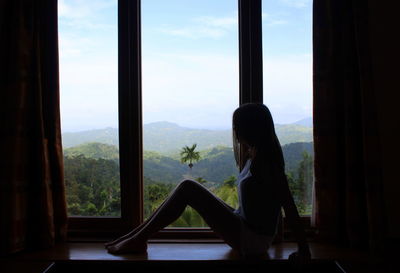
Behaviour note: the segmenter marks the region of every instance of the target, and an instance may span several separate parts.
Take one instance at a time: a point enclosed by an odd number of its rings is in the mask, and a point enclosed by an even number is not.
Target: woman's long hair
[[[258,103],[248,103],[242,105],[234,111],[232,120],[233,124],[233,144],[236,162],[239,167],[242,168],[242,163],[245,162],[249,155],[245,150],[241,155],[245,157],[241,163],[239,159],[240,147],[240,143],[244,141],[248,144],[253,151],[255,155],[252,161],[251,168],[250,170],[253,176],[258,177],[257,181],[265,181],[266,178],[284,173],[284,160],[281,147],[278,139],[276,135],[273,120],[270,111],[264,104]]]

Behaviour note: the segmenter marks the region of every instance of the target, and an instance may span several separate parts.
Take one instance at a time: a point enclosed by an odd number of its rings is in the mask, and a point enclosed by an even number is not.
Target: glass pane
[[[59,10],[60,79],[62,134],[64,153],[64,159],[65,181],[67,190],[68,215],[91,216],[120,216],[120,190],[118,136],[118,82],[117,59],[117,1],[111,0],[92,1],[88,0],[59,0],[58,4]]]
[[[234,181],[238,173],[235,163],[232,148],[231,121],[232,113],[238,105],[238,21],[237,0],[202,1],[194,0],[142,0],[142,47],[143,77],[144,160],[144,211],[146,219],[156,209],[181,180],[187,178],[196,180],[236,208],[237,202]],[[206,225],[198,214],[190,208],[171,226],[178,227],[202,227]],[[200,158],[190,161],[191,156],[180,155],[181,150],[191,148],[196,143],[195,152],[199,152]]]
[[[310,215],[312,206],[313,171],[312,84],[312,0],[279,1],[271,0],[262,0],[263,10],[263,44],[264,102],[269,108],[273,116],[278,137],[282,146],[285,159],[286,169],[289,179],[289,184],[300,213],[304,215]]]

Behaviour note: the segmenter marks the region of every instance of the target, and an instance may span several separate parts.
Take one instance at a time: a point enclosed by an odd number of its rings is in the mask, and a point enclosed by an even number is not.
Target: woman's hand
[[[286,175],[284,173],[281,178],[282,178],[280,185],[280,192],[283,204],[284,211],[288,222],[292,229],[295,235],[298,245],[298,251],[293,253],[289,257],[289,259],[295,267],[301,267],[307,264],[311,259],[311,255],[307,241],[306,234],[303,226],[302,225],[300,217],[292,195],[290,191]]]
[[[311,258],[311,254],[309,248],[307,247],[303,247],[305,248],[299,248],[299,250],[289,255],[289,261],[297,268],[301,268],[310,263]]]

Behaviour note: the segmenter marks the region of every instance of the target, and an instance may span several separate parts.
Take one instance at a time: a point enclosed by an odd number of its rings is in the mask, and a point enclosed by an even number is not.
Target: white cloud
[[[289,7],[296,8],[304,8],[312,4],[312,0],[280,0],[283,4]]]
[[[238,61],[236,56],[208,55],[183,55],[152,54],[143,56],[143,89],[144,123],[163,120],[173,121],[185,126],[205,128],[230,128],[231,115],[238,104]],[[312,60],[309,54],[270,58],[264,62],[264,101],[270,109],[277,123],[290,123],[312,115]]]
[[[167,120],[191,127],[216,128],[229,128],[231,124],[231,114],[238,104],[238,56],[217,54],[171,54],[146,52],[143,48],[143,90],[144,122]],[[100,38],[90,33],[100,34],[97,29],[115,27],[98,18],[96,12],[116,4],[116,0],[87,1],[59,0],[60,19],[65,26],[88,29],[98,28],[93,32],[84,32],[64,31],[60,37],[61,102],[63,119],[63,130],[78,130],[111,126],[117,126],[118,115],[117,88],[118,84],[117,69],[117,52],[110,52],[111,45],[106,45]],[[292,122],[310,115],[312,102],[311,87],[311,57],[305,56],[287,56],[283,58],[270,58],[264,62],[264,78],[265,102],[271,109],[277,122],[282,123]],[[186,25],[164,25],[158,30],[169,35],[194,39],[210,38],[218,39],[237,31],[237,14],[232,16],[218,17],[196,17]],[[282,16],[263,13],[263,22],[270,26],[277,26],[289,23]],[[110,36],[100,32],[102,36],[110,40]]]
[[[289,55],[264,59],[263,80],[264,78],[264,102],[270,109],[274,117],[276,123],[290,123],[312,115],[312,59],[310,54],[302,55]]]
[[[62,34],[64,35],[59,35],[59,48],[60,59],[67,59],[73,57],[77,57],[86,53],[91,47],[95,46],[95,42],[92,40],[90,38],[76,35],[72,35]]]
[[[288,21],[281,18],[277,18],[277,17],[278,16],[263,12],[262,15],[262,19],[264,23],[268,26],[273,26],[284,25],[288,24]]]
[[[105,23],[105,19],[98,15],[105,11],[109,14],[113,9],[115,14],[117,13],[117,2],[114,0],[99,0],[93,1],[71,0],[58,0],[58,13],[59,19],[66,26],[74,27],[78,29],[87,29],[91,30],[96,29],[110,29],[116,27],[116,21],[114,25],[109,23]]]
[[[116,22],[112,22],[113,12],[117,12],[115,0],[80,1],[76,0],[59,0],[59,38],[60,70],[60,87],[62,128],[66,131],[71,131],[104,127],[109,126],[117,126],[118,116],[117,45],[117,29]]]
[[[230,31],[237,31],[238,19],[236,14],[235,16],[223,17],[214,17],[210,16],[194,18],[190,24],[184,27],[180,26],[175,26],[165,25],[158,29],[162,32],[169,35],[176,36],[193,39],[197,39],[208,38],[217,39],[227,35]]]
[[[203,128],[229,128],[231,124],[231,114],[238,104],[238,62],[234,56],[215,55],[206,55],[156,54],[150,53],[143,56],[143,99],[144,119],[145,123],[163,120],[173,121],[185,126]]]
[[[58,13],[59,17],[64,18],[72,19],[79,18],[94,18],[98,17],[99,10],[100,11],[106,10],[117,6],[117,1],[113,0],[99,0],[93,1],[71,0],[58,0]]]
[[[194,20],[194,21],[199,22],[205,25],[210,26],[221,28],[230,29],[234,28],[236,29],[238,25],[238,15],[236,14],[235,16],[225,17],[215,17],[209,16],[199,17],[195,19]]]
[[[143,56],[143,97],[144,123],[166,120],[177,123],[184,126],[202,128],[229,128],[231,124],[231,116],[238,103],[238,61],[237,56],[233,56],[213,54],[176,54],[154,53],[145,52]],[[107,56],[100,59],[83,59],[82,64],[78,66],[65,60],[61,67],[62,81],[61,98],[63,114],[69,118],[63,120],[63,129],[67,131],[89,128],[99,128],[117,125],[117,68],[115,58],[111,56]],[[276,123],[290,123],[312,115],[312,62],[310,54],[270,58],[264,61],[264,101],[271,110]]]
[[[227,31],[222,29],[208,27],[196,26],[192,26],[194,27],[172,28],[166,27],[158,29],[162,32],[162,33],[170,35],[175,36],[193,39],[210,38],[217,39],[225,35],[226,35]]]
[[[84,51],[72,54],[67,51],[60,60],[60,87],[62,127],[63,131],[72,131],[88,129],[101,128],[111,126],[116,127],[118,123],[118,78],[117,57],[115,53],[105,52],[95,54],[91,54]]]

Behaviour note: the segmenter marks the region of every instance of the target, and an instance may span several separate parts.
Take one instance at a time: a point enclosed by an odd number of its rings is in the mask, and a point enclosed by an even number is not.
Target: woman
[[[309,258],[310,254],[304,231],[300,223],[298,213],[289,189],[284,169],[284,161],[280,144],[276,136],[273,122],[270,112],[266,106],[262,104],[251,103],[242,105],[233,113],[233,139],[236,164],[242,169],[237,181],[239,201],[239,208],[235,210],[229,206],[200,184],[191,180],[183,180],[172,193],[152,215],[148,220],[126,235],[112,242],[105,244],[108,251],[115,254],[131,252],[145,252],[147,248],[147,241],[151,235],[177,220],[188,205],[195,209],[205,221],[226,243],[243,256],[258,256],[266,254],[276,232],[277,225],[282,206],[298,241],[298,252],[292,254],[291,258],[300,260]],[[242,157],[238,156],[240,150]]]

